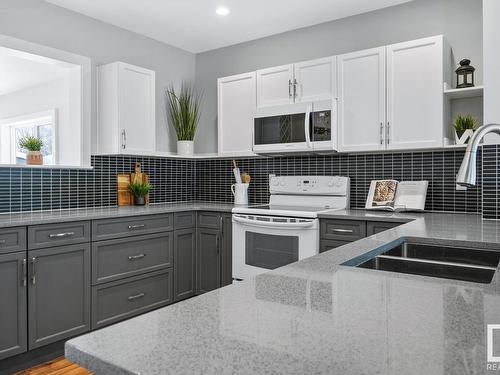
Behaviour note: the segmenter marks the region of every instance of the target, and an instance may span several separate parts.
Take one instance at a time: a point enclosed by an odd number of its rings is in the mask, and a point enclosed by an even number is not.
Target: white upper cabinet
[[[326,58],[318,59],[294,64],[294,86],[295,102],[307,102],[329,100],[336,97],[336,57],[328,57]]]
[[[253,115],[256,108],[256,72],[251,72],[218,79],[218,151],[219,155],[229,155],[233,156],[242,155],[252,155]]]
[[[98,67],[98,146],[100,154],[128,154],[147,155],[156,152],[155,91],[155,72],[147,69],[120,62],[116,62]]]
[[[257,107],[260,108],[307,102],[330,100],[336,96],[336,57],[328,57],[319,59],[264,69],[257,71]]]
[[[293,64],[257,70],[257,104],[258,108],[290,104],[294,103],[293,88],[293,78],[294,80]]]
[[[387,47],[387,149],[405,149],[442,147],[444,134],[443,103],[444,61],[443,37],[439,36],[391,45]]]
[[[339,151],[369,151],[385,149],[384,127],[385,121],[385,47],[381,47],[342,55],[337,57],[338,65],[338,108],[339,114],[338,143]]]

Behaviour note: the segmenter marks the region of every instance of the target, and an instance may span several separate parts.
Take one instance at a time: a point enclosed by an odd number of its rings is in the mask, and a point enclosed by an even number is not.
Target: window
[[[21,165],[26,164],[26,152],[19,147],[19,140],[23,137],[29,135],[40,137],[44,143],[41,151],[44,158],[44,164],[51,165],[57,163],[56,156],[55,138],[56,130],[56,110],[50,111],[42,112],[14,118],[1,120],[0,123],[1,130],[0,135],[1,154],[2,162],[5,163]]]

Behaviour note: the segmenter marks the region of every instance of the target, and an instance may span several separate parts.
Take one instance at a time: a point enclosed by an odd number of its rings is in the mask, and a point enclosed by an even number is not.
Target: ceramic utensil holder
[[[248,192],[249,184],[243,183],[237,183],[231,185],[231,190],[234,197],[234,201],[235,205],[248,205]]]

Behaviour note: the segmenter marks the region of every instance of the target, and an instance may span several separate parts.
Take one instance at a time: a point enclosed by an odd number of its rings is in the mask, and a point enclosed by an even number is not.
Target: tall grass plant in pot
[[[167,108],[170,122],[176,133],[178,141],[177,144],[177,151],[179,155],[186,156],[192,155],[194,150],[193,143],[197,128],[200,116],[200,110],[202,94],[198,92],[189,84],[183,83],[181,86],[180,92],[176,93],[174,87],[170,86],[167,90],[166,94],[167,100]]]

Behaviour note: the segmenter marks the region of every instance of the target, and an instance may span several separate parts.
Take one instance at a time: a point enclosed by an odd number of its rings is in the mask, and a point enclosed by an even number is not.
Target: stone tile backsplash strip
[[[230,186],[233,182],[230,160],[213,159],[207,160],[186,160],[150,157],[112,156],[92,156],[93,170],[61,169],[45,169],[0,167],[0,212],[12,212],[107,206],[116,205],[116,174],[132,172],[135,162],[141,162],[144,172],[150,174],[150,180],[154,188],[151,194],[151,203],[191,201],[196,200],[232,202]],[[498,202],[500,197],[497,184],[500,148],[496,146],[485,146],[478,158],[478,187],[459,192],[455,188],[455,177],[465,150],[368,154],[336,154],[324,156],[296,156],[269,158],[250,158],[238,160],[240,169],[251,174],[250,203],[265,203],[268,199],[268,175],[342,175],[351,177],[351,208],[364,208],[370,181],[374,179],[391,178],[399,180],[429,180],[426,210],[478,213],[483,212],[486,218],[499,218]],[[482,187],[482,169],[484,169],[485,183]]]

